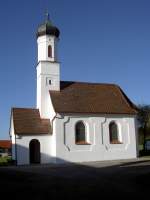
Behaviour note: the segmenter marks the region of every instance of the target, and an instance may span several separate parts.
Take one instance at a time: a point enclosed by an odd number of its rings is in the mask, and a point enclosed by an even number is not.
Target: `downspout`
[[[13,126],[15,138],[15,164],[17,167],[17,151],[16,138],[15,130],[14,126],[14,122],[13,121]],[[11,141],[11,154],[12,152],[12,135],[10,135],[11,123],[12,118],[13,114],[13,109],[11,109],[11,113],[10,124],[9,128],[10,127],[9,129],[9,133]]]
[[[56,118],[59,119],[63,119],[63,117],[57,117],[57,112],[51,121],[52,121],[52,132],[53,130],[53,123]],[[65,143],[65,138],[64,139],[64,144],[68,150],[69,152],[70,150],[70,149]],[[69,121],[65,122],[64,123],[64,124],[68,122]],[[64,136],[65,137],[65,133]]]
[[[53,133],[53,123],[57,115],[57,112],[51,121],[52,123],[52,135]]]
[[[16,167],[18,165],[17,160],[18,160],[17,157],[17,150],[16,137],[16,133],[15,135],[15,153],[16,163],[15,161]]]
[[[57,112],[51,121],[52,123],[52,132],[53,130],[53,123],[56,118],[59,119],[64,119],[61,117],[57,117],[57,113],[58,114]]]

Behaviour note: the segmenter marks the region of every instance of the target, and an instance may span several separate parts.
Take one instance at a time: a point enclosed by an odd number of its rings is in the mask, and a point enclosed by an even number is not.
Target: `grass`
[[[143,148],[143,144],[140,144],[138,149],[139,151],[143,150],[144,146]]]
[[[12,159],[10,158],[12,157],[6,156],[4,157],[0,157],[0,166],[5,166],[10,164]]]

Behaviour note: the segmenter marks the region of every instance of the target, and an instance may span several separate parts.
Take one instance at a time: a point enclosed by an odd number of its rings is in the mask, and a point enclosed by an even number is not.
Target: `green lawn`
[[[0,157],[0,166],[7,165],[10,163],[11,159],[11,157],[7,156],[5,157]]]
[[[144,146],[143,148],[143,144],[139,145],[139,149],[138,147],[139,150],[143,150]]]

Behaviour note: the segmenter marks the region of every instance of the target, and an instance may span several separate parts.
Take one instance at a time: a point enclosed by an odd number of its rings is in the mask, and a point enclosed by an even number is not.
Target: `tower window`
[[[51,80],[49,80],[49,85],[51,85]]]
[[[50,44],[48,47],[48,57],[51,58],[52,56],[52,48]]]
[[[48,86],[53,84],[53,81],[51,77],[47,77],[46,80],[46,85]]]

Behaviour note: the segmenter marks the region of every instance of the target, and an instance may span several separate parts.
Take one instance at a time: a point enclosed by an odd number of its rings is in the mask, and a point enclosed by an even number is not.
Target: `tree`
[[[145,146],[147,133],[149,132],[150,126],[150,105],[139,105],[138,108],[139,108],[138,115],[137,119],[138,119],[140,126],[141,129],[142,127],[143,133],[144,149],[145,152]]]

